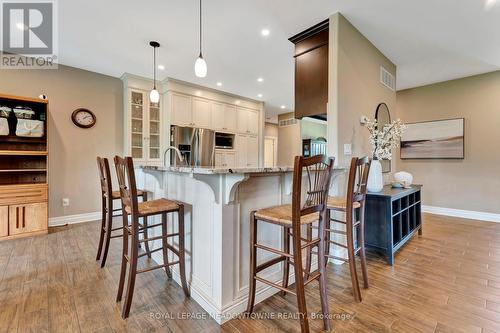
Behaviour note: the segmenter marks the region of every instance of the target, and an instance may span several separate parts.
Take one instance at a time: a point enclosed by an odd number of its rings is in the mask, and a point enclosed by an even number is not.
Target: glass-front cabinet
[[[161,163],[161,132],[161,112],[160,103],[152,103],[149,99],[149,92],[136,89],[128,89],[128,96],[129,112],[126,118],[126,128],[128,143],[128,150],[126,147],[127,154],[133,157],[135,162],[140,164],[157,165]]]

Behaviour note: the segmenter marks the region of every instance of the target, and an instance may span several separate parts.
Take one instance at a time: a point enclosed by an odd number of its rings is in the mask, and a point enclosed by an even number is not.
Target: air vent
[[[392,74],[387,70],[383,67],[380,67],[380,82],[385,86],[393,91],[397,90],[396,89],[396,84],[394,75]]]
[[[291,118],[287,119],[279,120],[279,127],[283,127],[290,126],[297,124],[297,119],[293,118]]]

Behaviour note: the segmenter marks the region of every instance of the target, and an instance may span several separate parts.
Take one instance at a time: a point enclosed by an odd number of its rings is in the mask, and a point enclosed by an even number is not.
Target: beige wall
[[[0,74],[0,92],[22,96],[36,97],[43,93],[49,96],[49,217],[55,217],[100,211],[99,187],[97,169],[95,158],[98,155],[109,157],[122,152],[123,142],[122,130],[123,92],[121,80],[107,76],[60,65],[58,70],[2,70]],[[97,122],[92,129],[80,129],[72,123],[70,117],[73,110],[82,107],[88,108],[96,114]],[[63,208],[61,202],[63,198],[70,198],[70,206]]]
[[[425,205],[449,208],[496,213],[500,213],[499,199],[500,195],[500,177],[498,173],[500,158],[499,150],[500,144],[500,71],[492,73],[465,78],[402,91],[397,93],[397,108],[398,114],[404,122],[412,122],[454,118],[465,118],[465,160],[398,160],[397,169],[411,172],[414,176],[414,182],[423,184],[423,201]]]
[[[269,123],[266,122],[265,124],[264,131],[264,136],[274,137],[278,137],[278,126],[277,124]]]
[[[296,122],[298,123],[290,126],[278,127],[278,166],[293,166],[294,162],[294,157],[302,154],[301,147],[301,137],[300,122]],[[279,115],[279,120],[293,118],[295,113],[290,113]]]
[[[393,118],[396,104],[396,93],[380,83],[380,66],[383,66],[394,75],[396,75],[396,66],[386,57],[350,23],[338,12],[330,17],[329,74],[328,138],[329,144],[329,153],[337,157],[340,165],[349,164],[351,156],[344,156],[343,151],[344,144],[351,143],[353,156],[370,155],[371,147],[368,141],[368,132],[360,123],[360,116],[365,115],[374,119],[376,109],[379,103],[385,102],[391,111]]]

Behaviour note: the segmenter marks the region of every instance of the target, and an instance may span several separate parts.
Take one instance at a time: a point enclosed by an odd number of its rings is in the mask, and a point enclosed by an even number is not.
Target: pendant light
[[[156,88],[156,50],[160,45],[157,41],[152,41],[149,43],[152,48],[153,46],[153,62],[154,84],[153,90],[151,90],[150,95],[150,102],[153,103],[158,103],[160,99],[160,96],[158,91]]]
[[[200,15],[199,18],[199,26],[200,32],[199,39],[199,47],[200,51],[199,56],[196,60],[195,65],[195,75],[202,78],[206,77],[207,73],[207,65],[202,55],[202,4],[202,0],[199,0]]]

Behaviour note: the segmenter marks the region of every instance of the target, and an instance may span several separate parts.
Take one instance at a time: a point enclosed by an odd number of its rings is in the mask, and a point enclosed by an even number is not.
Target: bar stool
[[[100,236],[96,260],[100,260],[100,265],[102,269],[105,265],[109,248],[110,240],[114,238],[122,237],[122,234],[111,235],[113,232],[119,230],[123,230],[123,227],[113,228],[113,217],[121,216],[121,214],[112,214],[117,211],[121,211],[121,208],[113,209],[113,201],[120,199],[120,191],[112,191],[112,185],[110,169],[108,159],[106,158],[97,157],[97,163],[99,172],[101,188],[102,206],[102,215]],[[147,218],[143,218],[143,226],[146,226],[143,230],[144,238],[148,238]],[[147,192],[138,189],[138,196],[141,197],[143,202],[147,200]],[[151,258],[151,256],[148,242],[146,242],[144,247],[149,258]]]
[[[362,300],[357,274],[355,257],[359,252],[364,285],[364,289],[369,288],[364,240],[365,203],[367,188],[367,181],[371,163],[371,160],[367,157],[360,158],[354,157],[351,161],[350,169],[348,179],[347,198],[335,197],[329,197],[327,203],[326,235],[325,254],[327,257],[348,262],[349,266],[354,297],[357,302],[361,302]],[[348,255],[348,259],[330,255],[329,250],[331,244],[347,249]],[[331,233],[345,235],[347,240],[346,245],[331,240]],[[331,229],[330,225],[332,221],[346,225],[346,231]],[[331,211],[341,212],[345,214],[345,221],[331,218]],[[357,244],[354,243],[354,229],[356,229]]]
[[[123,248],[120,278],[116,301],[121,302],[124,287],[127,264],[129,268],[127,288],[122,309],[122,319],[128,318],[129,314],[135,285],[136,275],[156,269],[165,268],[168,278],[172,278],[170,266],[178,264],[182,288],[187,298],[190,296],[185,273],[185,252],[184,241],[185,237],[184,226],[184,208],[183,204],[163,198],[139,203],[132,158],[115,156],[114,160],[119,184],[122,203],[123,227]],[[163,250],[163,264],[137,270],[138,259],[146,254],[138,255],[138,244],[155,240],[162,240],[162,247],[150,251],[151,253]],[[140,240],[138,236],[142,229],[138,221],[142,217],[161,215],[161,223],[145,226],[143,228],[151,228],[161,226],[161,235]],[[167,219],[168,213],[178,213],[178,232],[167,234]],[[168,238],[178,236],[178,250],[168,243]],[[168,255],[168,249],[178,257],[177,261],[169,262]],[[129,239],[131,235],[131,248],[129,256]],[[129,214],[131,218],[131,225],[127,224]]]
[[[252,211],[250,217],[250,260],[249,295],[247,309],[247,314],[252,313],[254,308],[256,285],[257,280],[285,292],[296,295],[297,299],[301,329],[303,333],[309,332],[309,328],[304,287],[314,280],[319,280],[320,290],[320,297],[325,331],[330,329],[330,323],[328,317],[329,312],[326,289],[325,266],[325,257],[320,254],[318,270],[303,277],[302,250],[318,247],[318,253],[324,253],[324,247],[326,202],[330,185],[333,164],[335,158],[327,158],[321,154],[313,157],[305,158],[301,156],[295,157],[293,183],[292,204],[279,206]],[[284,241],[284,249],[280,250],[262,245],[257,242],[258,229],[257,224],[258,220],[283,227]],[[257,273],[280,262],[284,262],[282,286],[258,276]],[[309,225],[319,220],[319,229],[318,238],[307,241],[301,236],[301,226]],[[279,255],[273,259],[257,265],[257,248]],[[302,191],[302,182],[303,168],[306,168],[309,186],[304,204],[301,203]],[[295,275],[295,291],[288,289],[288,277],[290,264],[294,267]],[[290,253],[290,236],[292,241],[293,254]]]

